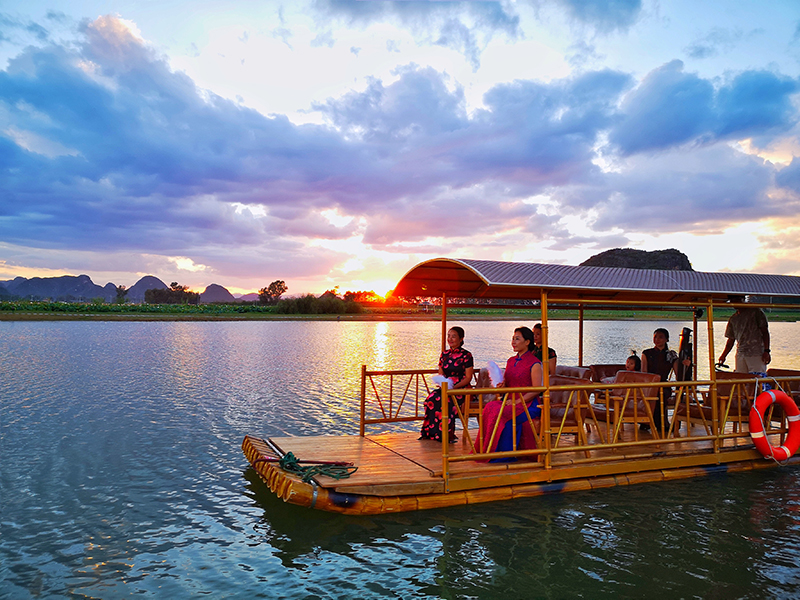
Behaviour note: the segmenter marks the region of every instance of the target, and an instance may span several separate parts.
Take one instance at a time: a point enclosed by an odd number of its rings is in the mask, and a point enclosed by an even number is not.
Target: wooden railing
[[[747,425],[750,407],[764,384],[782,389],[791,396],[792,388],[800,390],[800,377],[756,378],[709,380],[682,382],[600,384],[521,388],[502,388],[502,396],[496,388],[449,390],[446,383],[442,385],[442,407],[453,396],[465,396],[462,406],[455,404],[462,429],[462,443],[458,449],[448,443],[448,410],[442,410],[442,461],[446,489],[452,463],[508,458],[537,457],[539,463],[522,462],[519,467],[553,469],[553,457],[565,453],[574,453],[571,464],[583,464],[654,456],[655,452],[613,454],[599,450],[625,449],[632,450],[658,446],[661,453],[665,447],[674,455],[703,452],[718,453],[728,449],[723,443],[732,439],[734,449],[753,448]],[[424,419],[423,401],[434,387],[429,378],[436,370],[368,371],[365,365],[362,369],[360,434],[364,436],[366,425],[414,421]],[[541,417],[538,424],[528,414],[520,427],[530,427],[537,440],[536,449],[517,449],[517,419],[512,419],[512,451],[487,453],[482,446],[483,416],[485,404],[496,399],[518,411],[518,394],[539,391],[542,405]],[[652,422],[656,410],[663,414],[664,389],[673,387],[674,393],[668,426],[662,421],[660,429],[651,431],[651,437],[639,436],[635,425],[633,440],[620,440],[619,432],[624,423],[619,417],[627,405],[641,401],[643,390],[658,388],[658,397],[643,398],[648,421]],[[774,421],[771,408],[765,418],[769,434],[780,434],[781,444],[788,430],[785,417]],[[595,409],[600,406],[610,407],[616,403],[616,411],[604,411],[605,419],[599,418]],[[473,437],[468,424],[473,417],[478,421],[477,437]],[[551,395],[558,392],[567,402],[551,403]],[[551,419],[553,407],[563,408],[560,418]],[[591,442],[585,432],[586,425],[595,429]],[[575,417],[577,427],[568,425],[570,410]],[[377,418],[368,416],[370,404]],[[718,395],[718,388],[724,388],[726,396]]]
[[[438,371],[433,369],[368,371],[362,364],[360,416],[360,435],[364,437],[366,425],[414,421],[424,419],[424,410],[421,410],[421,403],[435,386],[429,382],[428,376],[435,375]],[[377,417],[367,414],[371,406]]]

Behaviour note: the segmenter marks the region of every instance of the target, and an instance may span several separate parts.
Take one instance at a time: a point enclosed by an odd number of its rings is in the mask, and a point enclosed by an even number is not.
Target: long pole
[[[442,293],[442,309],[441,332],[441,352],[444,352],[446,348],[447,326],[447,300],[446,293]]]
[[[584,366],[583,355],[584,329],[584,304],[579,304],[579,323],[578,356],[578,366]]]
[[[715,355],[713,321],[713,299],[709,299],[707,307],[708,354],[710,369],[710,379],[713,381],[710,392],[712,405],[712,434],[716,437],[713,443],[715,453],[720,453],[720,448],[719,411],[718,402],[715,365],[716,363]]]
[[[366,385],[366,364],[362,364],[361,373],[361,388],[360,411],[360,418],[359,435],[364,438],[365,434],[365,429]]]
[[[547,302],[548,300],[547,291],[542,288],[540,299],[540,303],[542,322],[542,350],[543,384],[545,387],[543,401],[541,420],[542,426],[542,436],[546,452],[545,457],[545,469],[551,468],[551,461],[550,408],[549,373],[548,306]]]

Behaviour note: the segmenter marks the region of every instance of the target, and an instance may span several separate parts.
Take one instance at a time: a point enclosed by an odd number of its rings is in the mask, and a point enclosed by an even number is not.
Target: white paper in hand
[[[488,372],[492,387],[497,387],[497,385],[503,381],[503,376],[501,371],[498,365],[493,361],[488,361]]]
[[[432,377],[433,382],[439,385],[440,385],[444,382],[447,382],[450,387],[452,387],[452,381],[448,378],[437,374]]]

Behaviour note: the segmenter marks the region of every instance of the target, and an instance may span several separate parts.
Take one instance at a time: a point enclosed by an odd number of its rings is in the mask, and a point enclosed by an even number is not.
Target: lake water
[[[618,488],[517,501],[375,517],[342,516],[286,505],[272,496],[249,467],[239,447],[244,436],[357,434],[360,364],[379,369],[436,367],[441,326],[433,322],[262,322],[0,322],[0,598],[128,598],[133,597],[184,598],[413,598],[797,598],[800,588],[800,469],[787,469]],[[654,327],[665,325],[677,340],[682,322],[587,322],[585,362],[623,362],[631,348],[649,348]],[[467,329],[466,343],[479,365],[508,358],[514,322],[451,322]],[[773,366],[799,368],[798,323],[771,323]],[[562,364],[577,364],[577,322],[553,322],[550,339]],[[725,323],[714,328],[718,356]],[[709,370],[701,352],[701,376]]]

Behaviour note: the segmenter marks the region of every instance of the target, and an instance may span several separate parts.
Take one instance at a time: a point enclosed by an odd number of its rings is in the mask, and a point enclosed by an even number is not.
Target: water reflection
[[[442,597],[583,597],[600,598],[637,597],[645,588],[649,597],[747,597],[769,590],[768,596],[787,598],[798,581],[797,529],[772,531],[763,522],[747,524],[746,488],[754,486],[772,496],[785,486],[799,483],[793,474],[758,473],[579,493],[556,497],[371,518],[310,514],[306,520],[297,510],[272,499],[257,497],[269,527],[269,544],[277,548],[285,569],[305,569],[324,560],[347,571],[349,562],[375,561],[381,574],[393,563],[396,576],[404,579],[407,589]],[[327,572],[337,586],[345,586],[344,578],[329,567]],[[754,545],[747,534],[755,530],[765,531],[758,546]],[[356,580],[349,585],[355,594],[370,594]],[[765,501],[769,510],[779,510],[778,498]],[[374,541],[367,550],[361,542],[366,534]],[[322,558],[321,547],[332,553]],[[435,582],[436,592],[425,588]]]
[[[646,589],[651,597],[792,597],[800,582],[800,503],[797,470],[752,473],[373,518],[347,517],[286,505],[275,498],[247,467],[239,447],[243,436],[353,434],[357,433],[360,364],[376,368],[436,368],[441,332],[439,323],[260,322],[254,323],[42,323],[0,323],[0,430],[3,450],[0,465],[0,596],[13,598],[79,596],[113,598],[137,595],[184,598],[197,596],[344,597],[631,597]],[[632,344],[646,348],[657,323],[587,323],[586,363],[623,360]],[[522,322],[452,322],[466,328],[466,345],[480,363],[508,358],[510,331]],[[775,366],[800,365],[795,346],[797,324],[772,323]],[[551,341],[563,363],[577,363],[577,323],[552,322]]]
[[[385,322],[376,323],[373,336],[373,347],[375,370],[385,370],[389,361],[388,351],[390,347],[388,333],[389,325]]]

